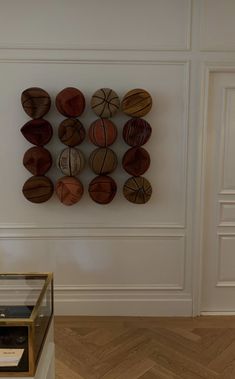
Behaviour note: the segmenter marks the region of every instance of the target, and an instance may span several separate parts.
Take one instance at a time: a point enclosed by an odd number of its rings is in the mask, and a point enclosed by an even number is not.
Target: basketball
[[[125,171],[129,173],[130,175],[135,176],[139,176],[145,173],[148,169],[150,165],[150,158],[149,154],[144,148],[140,147],[134,147],[132,148],[131,148],[124,154],[122,162],[122,165]]]
[[[130,91],[124,96],[124,97],[122,101],[121,106],[123,113],[124,113],[132,117],[142,117],[146,115],[151,110],[152,104],[152,98],[151,96],[146,90],[142,89],[134,89]]]
[[[101,88],[94,93],[91,99],[91,107],[97,116],[104,118],[109,118],[114,116],[118,110],[120,106],[120,101],[118,96],[116,92],[109,88]]]
[[[21,128],[21,132],[24,137],[32,144],[38,146],[42,146],[47,144],[51,139],[53,134],[53,130],[51,124],[47,121],[43,119],[35,119],[28,122]]]
[[[57,161],[57,165],[58,167],[65,176],[77,176],[83,169],[85,165],[85,159],[83,153],[79,150],[75,148],[69,147],[65,149],[60,153],[60,154]]]
[[[64,120],[63,120],[59,126],[58,131],[58,136],[61,142],[66,145],[72,147],[76,146],[80,144],[84,141],[86,134],[85,128],[84,127],[82,123],[77,119],[72,118],[68,118]]]
[[[100,175],[104,175],[108,174],[112,172],[116,169],[117,165],[118,162],[117,157],[113,150],[109,148],[96,148],[91,154],[89,159],[89,163],[90,167],[95,174]]]
[[[55,188],[56,194],[62,204],[69,206],[75,204],[81,200],[84,191],[83,184],[77,179],[78,178],[65,176],[65,177],[60,178],[56,183]]]
[[[49,94],[44,90],[40,88],[36,87],[32,87],[23,91],[21,95],[21,103],[24,110],[29,116],[30,117],[34,119],[42,118],[49,111],[51,104],[51,100]]]
[[[52,164],[52,157],[49,151],[46,149],[42,147],[32,147],[25,152],[23,159],[23,164],[26,169],[31,173],[36,176],[41,176],[43,175],[51,168]]]
[[[106,147],[112,145],[115,141],[117,137],[117,128],[114,123],[107,119],[102,119],[102,118],[94,121],[90,126],[88,134],[89,136],[90,141],[95,145],[101,147]]]
[[[123,128],[123,138],[125,142],[129,145],[134,147],[137,146],[141,146],[145,144],[149,139],[151,137],[152,129],[149,123],[143,119],[139,118],[132,118],[126,122]]]
[[[44,176],[33,176],[30,178],[24,183],[22,191],[25,198],[29,201],[33,203],[41,203],[45,202],[49,200],[53,194],[54,188],[53,189],[53,184],[49,178]]]
[[[117,186],[115,182],[111,177],[102,175],[96,177],[90,182],[88,192],[89,190],[89,194],[93,201],[99,204],[107,204],[111,202],[115,196],[117,190]]]
[[[77,117],[81,115],[84,111],[85,107],[85,98],[83,94],[79,89],[72,87],[67,87],[61,91],[57,94],[55,104],[56,102],[56,107],[59,112],[66,117]]]
[[[146,178],[142,177],[130,177],[125,183],[123,189],[123,193],[126,199],[130,202],[137,204],[144,204],[150,200],[152,193],[152,187],[150,183]]]

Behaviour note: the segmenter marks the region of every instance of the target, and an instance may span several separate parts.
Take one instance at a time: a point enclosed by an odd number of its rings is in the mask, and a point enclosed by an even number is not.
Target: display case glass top
[[[30,376],[35,374],[36,369],[51,320],[53,316],[53,277],[52,273],[32,273],[28,274],[4,273],[0,273],[0,377],[9,375],[12,376]]]

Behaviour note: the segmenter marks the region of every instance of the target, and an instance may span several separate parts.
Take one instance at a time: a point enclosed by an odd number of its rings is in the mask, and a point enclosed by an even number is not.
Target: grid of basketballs
[[[53,129],[50,123],[43,118],[51,108],[51,98],[45,90],[37,87],[33,87],[22,91],[21,102],[24,110],[31,119],[20,129],[23,135],[33,146],[26,151],[23,158],[23,165],[33,175],[24,183],[22,191],[25,198],[32,203],[42,203],[48,201],[55,192],[60,202],[69,206],[78,203],[84,194],[84,186],[78,177],[85,166],[85,156],[78,147],[86,138],[86,130],[79,118],[84,112],[86,105],[85,95],[78,89],[73,87],[66,87],[56,95],[55,104],[58,111],[65,118],[58,127],[58,136],[64,147],[57,159],[57,165],[63,176],[56,181],[55,186],[50,178],[46,174],[52,166],[53,160],[50,152],[45,146],[52,139]],[[88,132],[89,142],[96,146],[88,158],[90,168],[96,175],[89,184],[88,191],[91,199],[100,204],[109,204],[114,198],[117,191],[117,185],[114,179],[110,176],[116,169],[118,162],[117,154],[110,148],[117,138],[118,130],[111,118],[120,110],[130,117],[123,127],[122,134],[123,139],[130,147],[125,153],[122,159],[122,167],[130,176],[123,185],[123,195],[129,202],[137,204],[144,204],[149,201],[152,193],[152,187],[150,183],[143,175],[148,169],[150,165],[150,156],[147,150],[142,147],[151,137],[152,129],[150,125],[143,117],[148,114],[152,106],[152,97],[145,89],[133,89],[126,93],[121,102],[116,92],[109,88],[101,88],[92,95],[90,105],[97,118],[89,127]]]

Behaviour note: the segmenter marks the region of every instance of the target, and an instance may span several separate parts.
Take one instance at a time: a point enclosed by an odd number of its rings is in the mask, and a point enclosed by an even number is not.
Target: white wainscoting
[[[188,316],[199,312],[199,307],[193,310],[192,289],[194,280],[194,302],[197,302],[197,292],[200,284],[199,269],[196,228],[199,229],[200,205],[195,199],[200,198],[201,183],[196,176],[197,148],[200,137],[199,118],[200,111],[197,95],[201,78],[198,65],[207,59],[200,50],[199,32],[201,27],[201,49],[214,49],[213,30],[213,14],[208,13],[212,2],[188,0],[157,0],[116,2],[108,0],[43,0],[38,4],[28,0],[17,1],[9,0],[1,3],[0,12],[0,117],[2,132],[0,143],[0,271],[53,271],[55,275],[55,307],[57,314],[126,315],[160,316],[167,315]],[[50,202],[38,206],[31,204],[24,199],[21,193],[22,185],[29,176],[22,164],[23,154],[30,146],[21,135],[20,128],[28,119],[21,108],[20,97],[22,90],[31,86],[38,86],[46,89],[53,98],[52,110],[45,118],[51,121],[55,132],[52,142],[47,146],[55,160],[62,147],[57,137],[57,127],[62,118],[55,109],[54,100],[57,93],[66,86],[76,86],[85,93],[88,105],[93,92],[100,87],[110,87],[116,90],[121,97],[131,88],[146,88],[153,96],[153,109],[145,118],[152,125],[153,131],[151,139],[145,146],[151,157],[151,166],[145,176],[152,182],[153,195],[149,203],[141,207],[126,202],[122,195],[122,185],[127,177],[121,167],[121,156],[129,147],[122,142],[121,129],[127,118],[120,113],[112,120],[118,124],[119,138],[112,148],[118,153],[119,165],[113,177],[119,184],[117,196],[110,205],[102,207],[90,201],[87,191],[79,204],[70,208],[61,205],[54,195]],[[87,128],[96,117],[87,110],[81,118]],[[87,168],[81,176],[86,190],[93,175]],[[54,181],[61,175],[54,164],[48,174]],[[87,141],[80,146],[87,157],[93,148]],[[232,37],[222,47],[233,49]],[[193,244],[195,254],[193,268],[191,251]],[[209,24],[205,34],[205,22],[210,17]],[[208,12],[203,15],[203,6]],[[198,14],[201,9],[201,22]]]
[[[1,268],[4,272],[13,271],[27,272],[44,271],[53,271],[55,275],[55,300],[56,312],[60,314],[96,314],[103,315],[107,314],[118,315],[152,315],[156,314],[163,315],[186,315],[190,313],[191,301],[190,296],[183,293],[185,282],[185,266],[186,262],[185,247],[185,238],[184,234],[146,236],[124,237],[119,236],[111,237],[62,237],[58,238],[50,237],[45,238],[36,236],[25,237],[22,232],[22,237],[1,239],[1,253],[0,260]],[[6,298],[7,291],[5,287],[0,298]]]
[[[0,22],[0,48],[66,49],[80,49],[127,50],[186,50],[190,48],[191,21],[191,0],[148,0],[144,3],[140,0],[120,2],[105,0],[69,0],[65,1],[51,0],[42,0],[38,3],[27,0],[22,0],[19,7],[14,0],[10,0],[1,3]],[[9,33],[9,19],[12,27]]]
[[[235,51],[235,43],[234,39],[235,27],[234,20],[235,8],[235,4],[234,0],[199,0],[200,4],[200,17],[201,21],[200,26],[200,46],[203,51]]]

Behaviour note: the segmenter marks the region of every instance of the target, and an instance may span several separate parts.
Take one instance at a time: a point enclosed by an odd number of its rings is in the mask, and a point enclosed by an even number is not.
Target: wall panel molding
[[[180,203],[182,200],[182,207],[177,211],[179,222],[170,223],[170,222],[143,223],[139,224],[131,222],[131,226],[127,225],[123,226],[129,230],[134,228],[149,229],[172,229],[173,228],[184,229],[187,222],[186,217],[186,210],[188,187],[188,178],[187,174],[188,166],[188,134],[189,112],[189,101],[190,79],[190,61],[186,60],[165,61],[161,60],[145,61],[136,59],[128,60],[112,60],[114,61],[94,59],[80,60],[76,58],[72,59],[35,59],[0,59],[0,63],[17,64],[55,64],[61,65],[72,64],[76,65],[97,64],[103,65],[104,64],[119,66],[125,65],[128,66],[136,65],[145,66],[182,66],[182,73],[183,101],[182,130],[179,132],[182,133],[182,148],[179,159],[180,161],[180,170],[179,174],[182,179],[180,185],[182,189]],[[42,227],[42,225],[29,224],[22,223],[22,225],[18,223],[16,224],[0,224],[0,233],[2,236],[10,234],[12,229],[18,230],[22,227],[26,229],[30,228],[38,229]],[[101,226],[95,224],[83,225],[78,223],[71,226],[71,228],[92,230]],[[46,225],[46,228],[53,229],[58,231],[63,228],[68,230],[67,223],[63,222],[62,225]],[[111,228],[120,228],[124,225],[114,224]],[[110,229],[110,224],[102,225],[101,228]],[[47,235],[47,232],[42,235]]]
[[[0,38],[0,49],[30,50],[87,51],[91,50],[96,51],[185,51],[189,50],[191,46],[191,26],[192,0],[159,0],[149,1],[147,9],[142,2],[136,2],[136,11],[135,13],[136,23],[143,24],[141,29],[145,28],[145,33],[133,33],[134,39],[130,30],[133,11],[131,1],[127,1],[125,5],[125,14],[122,10],[122,29],[118,22],[120,11],[120,6],[113,4],[111,8],[108,1],[102,3],[106,10],[106,23],[100,25],[96,30],[91,28],[96,24],[90,25],[90,32],[88,36],[86,30],[89,19],[85,22],[86,17],[95,10],[97,20],[102,20],[99,7],[96,8],[98,2],[89,0],[83,6],[83,11],[87,16],[80,19],[79,0],[73,9],[73,13],[69,6],[63,8],[63,4],[55,3],[52,11],[50,4],[46,3],[48,15],[52,12],[50,19],[43,14],[44,6],[37,7],[32,8],[29,2],[25,0],[20,5],[18,12],[14,2],[14,11],[18,16],[12,15],[12,20],[18,33],[7,34],[2,32],[5,26],[4,11],[12,14],[11,1],[8,1],[3,9],[1,22],[0,33],[6,39]],[[39,34],[34,31],[30,22],[33,17],[36,19],[35,25],[43,18],[45,32]],[[69,17],[70,21],[70,28],[62,27],[64,21],[64,17]],[[57,18],[52,32],[51,28],[51,20]],[[106,31],[106,29],[112,27],[111,39]],[[26,34],[26,29],[31,27],[31,35]],[[161,20],[165,18],[168,20],[168,25]],[[27,12],[22,12],[25,6],[27,7]],[[113,12],[117,13],[115,19],[113,17]],[[18,20],[22,22],[18,26]],[[145,18],[141,17],[144,12]],[[34,25],[35,31],[38,28]],[[150,21],[145,23],[145,19]],[[112,20],[111,24],[108,20]],[[58,25],[57,29],[56,21]]]
[[[222,278],[222,276],[226,275],[225,271],[222,275],[221,268],[222,264],[222,260],[224,259],[226,252],[222,250],[222,246],[223,240],[230,239],[234,240],[235,242],[235,232],[220,232],[222,233],[218,233],[217,252],[217,278],[216,287],[235,287],[235,274],[233,278],[228,273],[228,278]],[[232,265],[228,263],[228,268],[232,267]]]
[[[107,293],[113,291],[122,295],[127,291],[164,291],[174,290],[183,291],[185,287],[186,259],[186,238],[184,234],[179,235],[173,234],[160,234],[153,236],[145,235],[121,236],[59,237],[15,237],[1,238],[0,260],[3,271],[14,272],[16,266],[20,272],[26,271],[30,272],[37,271],[55,271],[55,285],[56,291],[64,294],[68,292],[77,295],[82,293],[88,297],[90,292],[98,291]],[[167,265],[169,259],[174,263],[174,268]],[[141,277],[143,266],[147,270]],[[164,267],[164,275],[161,271],[160,267]],[[145,253],[143,247],[149,248]],[[69,278],[65,275],[69,270]],[[158,246],[156,252],[154,246]],[[119,245],[122,250],[119,252]],[[144,262],[144,258],[149,260]],[[59,270],[63,266],[62,272]],[[126,258],[125,266],[123,266]]]
[[[233,0],[223,0],[222,2],[219,0],[199,0],[200,10],[200,47],[201,51],[210,52],[235,52],[235,46],[233,37],[234,33],[234,21],[233,16],[235,8]],[[219,17],[220,26],[218,29],[218,15]]]
[[[225,195],[230,194],[235,194],[235,177],[233,174],[233,168],[231,167],[234,161],[233,151],[233,147],[232,145],[234,141],[233,123],[231,119],[231,113],[233,108],[231,104],[232,102],[232,95],[234,98],[235,91],[235,87],[229,86],[231,87],[223,87],[223,102],[221,126],[220,139],[220,160],[219,164],[220,168],[220,190],[219,194]]]
[[[61,239],[68,238],[91,237],[113,237],[117,236],[124,237],[132,237],[159,236],[159,231],[162,230],[162,236],[168,236],[173,237],[168,232],[174,232],[176,236],[184,236],[184,226],[163,225],[159,226],[143,225],[137,226],[121,225],[106,227],[108,226],[94,226],[96,225],[80,226],[69,225],[63,226],[48,226],[43,227],[39,226],[20,225],[16,226],[0,226],[0,239],[29,239],[45,238],[52,239],[56,238]],[[164,235],[164,230],[166,231]]]

